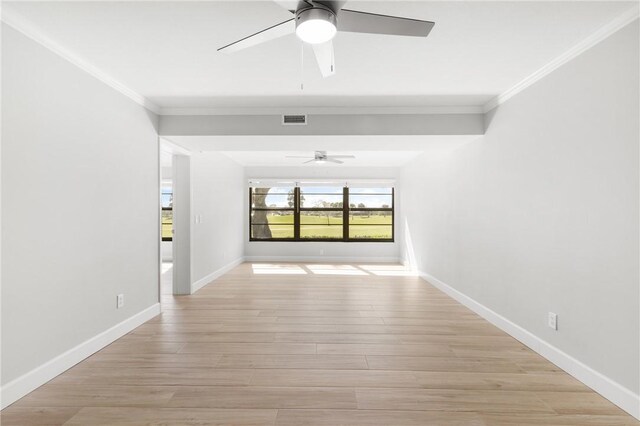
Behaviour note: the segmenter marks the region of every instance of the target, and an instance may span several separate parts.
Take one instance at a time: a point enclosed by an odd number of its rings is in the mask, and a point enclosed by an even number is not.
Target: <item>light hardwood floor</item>
[[[136,424],[175,425],[458,425],[639,425],[633,418],[532,351],[417,277],[407,276],[399,265],[374,265],[259,264],[243,264],[192,296],[162,295],[163,313],[2,411],[2,425],[132,425]]]

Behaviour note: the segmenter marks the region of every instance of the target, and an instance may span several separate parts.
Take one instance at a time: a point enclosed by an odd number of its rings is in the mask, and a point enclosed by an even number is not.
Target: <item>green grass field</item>
[[[165,210],[163,211],[162,212],[162,238],[172,238],[173,215],[172,212],[173,211]]]
[[[301,215],[301,238],[315,238],[342,239],[342,213],[331,216]],[[390,239],[392,235],[392,220],[391,215],[385,216],[376,215],[372,216],[350,216],[350,238],[363,238]],[[269,215],[268,220],[273,238],[293,238],[293,215]],[[163,238],[172,238],[172,215],[163,212],[162,234]]]
[[[162,238],[172,238],[172,224],[170,223],[164,223],[163,221],[162,228]]]
[[[300,228],[301,238],[323,238],[330,239],[335,238],[339,239],[342,238],[342,215],[326,216],[307,215],[301,214],[300,218],[301,224]],[[391,215],[386,216],[376,215],[371,216],[354,216],[350,217],[350,238],[365,238],[388,239],[392,238],[392,220]],[[269,215],[268,220],[273,238],[292,238],[294,233],[293,226],[293,215]]]

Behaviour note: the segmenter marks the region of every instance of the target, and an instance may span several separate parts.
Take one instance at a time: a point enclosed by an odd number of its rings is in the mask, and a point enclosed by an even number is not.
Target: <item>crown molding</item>
[[[506,91],[492,99],[484,105],[483,112],[488,112],[500,105],[546,76],[563,65],[631,23],[638,19],[640,12],[638,3],[630,9],[617,17],[580,42],[533,73],[528,76]]]
[[[36,42],[86,72],[92,76],[150,111],[159,115],[161,108],[143,96],[107,74],[95,66],[89,63],[59,44],[43,33],[32,24],[17,14],[4,7],[2,11],[1,21],[32,40]]]
[[[495,97],[482,106],[426,106],[396,107],[260,107],[256,108],[246,107],[177,108],[167,107],[160,107],[143,96],[54,41],[25,19],[6,8],[2,8],[1,21],[63,58],[150,111],[160,115],[189,115],[193,116],[212,115],[267,115],[300,114],[332,115],[349,114],[470,114],[487,113],[535,83],[574,58],[636,20],[640,15],[640,6],[636,4],[632,8],[617,17],[577,44],[501,94]]]
[[[282,107],[274,106],[272,107],[228,107],[176,108],[166,107],[160,109],[160,114],[168,116],[182,116],[237,115],[273,115],[296,114],[330,115],[379,114],[387,115],[392,114],[483,114],[483,106],[418,106],[402,107],[396,106],[382,107],[378,106],[340,107],[324,107],[310,106]]]

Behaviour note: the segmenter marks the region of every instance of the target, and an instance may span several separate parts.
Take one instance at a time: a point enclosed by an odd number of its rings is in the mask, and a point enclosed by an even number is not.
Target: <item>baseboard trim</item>
[[[640,420],[640,395],[635,394],[630,390],[571,356],[480,303],[431,275],[423,272],[418,272],[420,277],[445,293],[527,346],[613,403],[636,418]]]
[[[394,257],[360,257],[338,256],[245,256],[244,259],[247,262],[301,262],[324,263],[334,262],[339,263],[400,263],[400,258]]]
[[[91,338],[8,383],[0,389],[0,407],[3,409],[93,354],[157,315],[161,312],[160,304],[157,303]]]
[[[224,266],[200,279],[196,281],[191,284],[191,294],[193,294],[206,285],[217,279],[231,270],[243,262],[245,258],[241,257]]]

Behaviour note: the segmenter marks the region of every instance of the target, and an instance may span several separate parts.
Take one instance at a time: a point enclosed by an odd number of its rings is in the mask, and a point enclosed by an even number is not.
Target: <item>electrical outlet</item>
[[[558,315],[552,312],[549,312],[548,315],[548,326],[553,329],[556,330],[558,330],[557,316]]]
[[[124,307],[124,294],[118,294],[117,297],[117,308],[119,309],[123,307]]]

